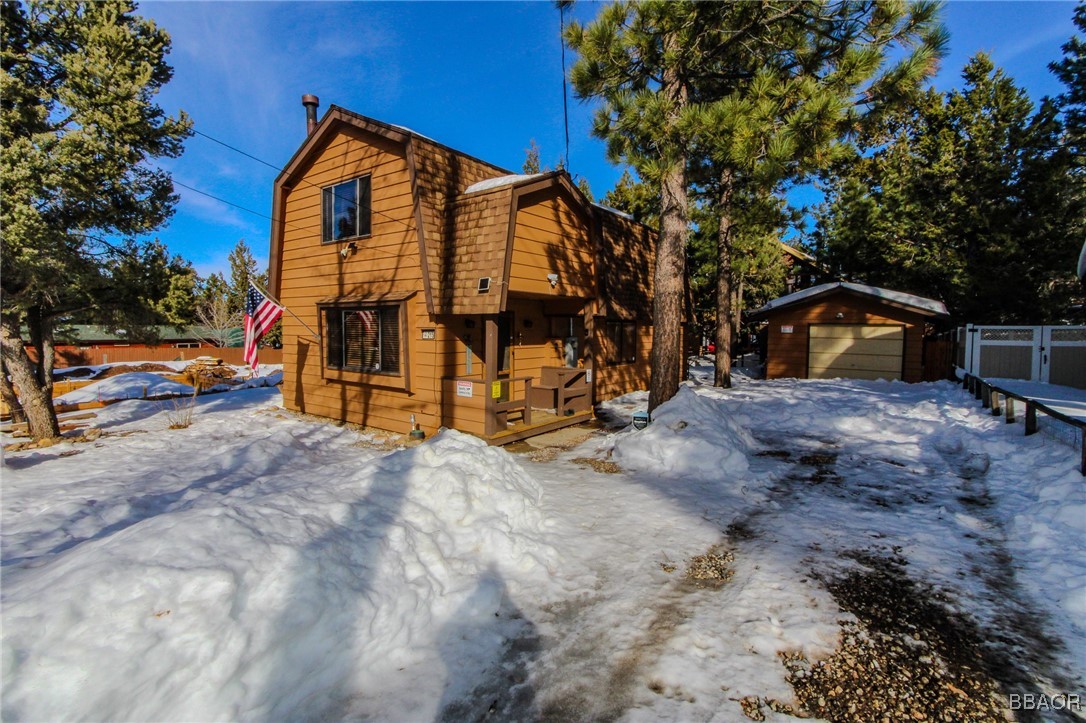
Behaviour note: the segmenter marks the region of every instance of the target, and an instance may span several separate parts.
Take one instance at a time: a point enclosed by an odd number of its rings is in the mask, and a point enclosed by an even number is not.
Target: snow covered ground
[[[867,623],[840,592],[843,578],[888,566],[948,615],[957,641],[973,635],[1004,692],[1086,693],[1086,487],[1071,449],[1040,434],[1026,438],[952,384],[781,380],[756,383],[742,376],[736,390],[685,386],[644,431],[599,432],[547,461],[496,449],[457,432],[444,432],[417,447],[388,451],[357,431],[285,413],[278,389],[258,388],[198,399],[192,427],[172,431],[162,402],[128,401],[99,410],[100,439],[4,455],[1,543],[3,570],[2,717],[6,720],[122,720],[303,719],[468,720],[513,718],[742,721],[750,700],[795,702],[795,676],[780,655],[824,660],[840,647],[848,625]],[[620,422],[645,404],[644,393],[610,403],[606,417]],[[720,579],[692,579],[687,570],[701,556],[722,563]],[[794,720],[766,706],[766,720]]]
[[[163,378],[164,372],[129,372],[97,381],[54,398],[54,404],[66,405],[93,402],[112,402],[122,400],[154,398],[192,395],[192,386]],[[259,365],[253,374],[248,367],[234,367],[236,384],[219,384],[205,389],[203,393],[232,391],[247,388],[275,386],[282,382],[282,365]],[[162,362],[158,364],[172,368],[176,372],[182,372],[192,361],[182,362]],[[128,366],[127,362],[86,367],[95,373],[112,366]],[[62,374],[67,368],[57,371]]]

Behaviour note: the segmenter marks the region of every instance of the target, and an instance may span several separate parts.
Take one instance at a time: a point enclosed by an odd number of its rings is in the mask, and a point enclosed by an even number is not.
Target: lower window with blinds
[[[397,375],[401,373],[399,305],[393,306],[372,306],[349,308],[338,307],[325,309],[326,349],[326,366],[332,369]]]

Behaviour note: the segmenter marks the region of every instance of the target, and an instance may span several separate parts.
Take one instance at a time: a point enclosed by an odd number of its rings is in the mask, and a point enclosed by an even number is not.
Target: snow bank
[[[104,402],[155,397],[178,396],[189,396],[194,392],[191,386],[166,379],[158,373],[142,372],[130,372],[105,379],[77,389],[55,398],[55,404],[74,404],[94,402]],[[204,392],[223,392],[262,387],[276,386],[282,382],[283,374],[281,365],[260,365],[257,374],[236,384],[218,384],[208,388]],[[192,362],[180,363],[183,368]]]
[[[166,379],[158,374],[146,372],[131,372],[102,380],[69,392],[54,399],[54,404],[73,404],[130,399],[141,399],[150,397],[181,396],[191,395],[194,391],[191,386]]]
[[[655,410],[651,424],[643,430],[629,429],[615,438],[612,457],[625,469],[679,476],[742,477],[748,470],[747,454],[758,447],[746,429],[740,425],[726,405],[696,392],[684,385],[673,398]]]
[[[356,446],[357,434],[328,425],[311,425],[249,408],[250,421],[199,415],[190,430],[131,436],[81,455],[5,471],[4,563],[3,714],[4,719],[194,720],[368,717],[433,719],[446,680],[476,648],[495,645],[490,627],[518,595],[543,597],[558,561],[543,539],[548,525],[539,509],[540,489],[508,454],[462,434],[446,432],[416,448],[385,455]],[[41,484],[50,488],[50,504],[39,505]],[[171,450],[185,464],[162,467]],[[449,639],[455,640],[456,657],[449,658]],[[265,389],[226,396],[264,395]]]

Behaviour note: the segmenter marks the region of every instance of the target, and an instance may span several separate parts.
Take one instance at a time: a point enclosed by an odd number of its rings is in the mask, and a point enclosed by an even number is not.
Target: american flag
[[[258,357],[257,346],[260,340],[282,315],[284,309],[269,299],[250,282],[247,295],[244,322],[244,360],[256,371]]]

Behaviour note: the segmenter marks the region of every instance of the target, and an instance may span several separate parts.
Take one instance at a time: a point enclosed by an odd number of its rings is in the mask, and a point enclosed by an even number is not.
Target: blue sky
[[[553,166],[565,150],[558,12],[550,1],[524,2],[145,2],[138,12],[155,20],[172,34],[174,78],[158,97],[167,112],[183,109],[193,118],[196,129],[272,164],[282,167],[305,138],[305,122],[300,97],[309,92],[321,98],[321,114],[333,103],[375,118],[404,126],[453,147],[518,172],[532,139],[540,146],[543,164]],[[1061,56],[1060,46],[1074,33],[1072,2],[958,2],[947,3],[943,18],[951,34],[950,50],[934,86],[944,91],[959,85],[961,68],[972,54],[984,50],[1037,100],[1063,90],[1046,65]],[[178,186],[181,200],[169,225],[152,234],[193,263],[201,275],[228,268],[226,256],[239,239],[245,238],[262,266],[267,262],[270,221]],[[163,162],[176,181],[268,216],[276,171],[199,136],[192,137],[182,157]],[[571,96],[569,108],[570,171],[587,179],[598,198],[610,188],[623,170],[606,161],[603,143],[590,137],[591,108]],[[580,0],[571,13],[584,23],[594,17],[602,5]]]

